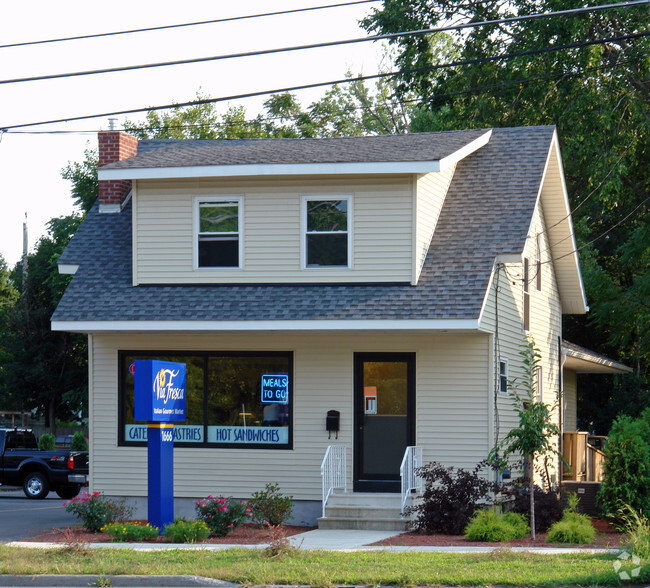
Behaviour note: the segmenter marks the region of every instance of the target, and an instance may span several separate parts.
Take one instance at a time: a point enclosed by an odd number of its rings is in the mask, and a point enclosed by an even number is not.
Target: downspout
[[[559,436],[559,441],[560,455],[564,456],[563,439],[565,416],[564,380],[564,366],[567,358],[567,354],[563,353],[562,344],[562,338],[558,336],[560,366],[559,375],[559,390],[560,396],[559,427],[560,431]],[[563,480],[564,463],[561,458],[560,462],[559,477],[560,484]]]

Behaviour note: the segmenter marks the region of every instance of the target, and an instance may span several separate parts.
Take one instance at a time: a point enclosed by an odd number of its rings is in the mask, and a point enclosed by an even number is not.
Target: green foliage
[[[644,418],[633,419],[626,415],[622,415],[614,421],[603,451],[605,455],[604,477],[597,495],[597,502],[602,513],[607,516],[615,518],[623,504],[636,511],[648,512],[650,508],[650,426]],[[648,417],[650,412],[646,411],[643,416]]]
[[[56,439],[54,435],[50,433],[46,433],[41,435],[38,442],[38,446],[39,450],[44,451],[54,451],[56,447]]]
[[[194,543],[201,542],[207,539],[210,534],[210,530],[205,522],[201,521],[192,521],[182,518],[178,518],[164,528],[164,537],[167,542],[176,543]]]
[[[645,514],[632,508],[624,503],[617,513],[617,518],[620,524],[620,528],[625,534],[625,542],[624,547],[639,557],[648,560],[650,557],[650,522]]]
[[[586,544],[591,543],[596,535],[596,531],[587,515],[578,513],[570,509],[566,509],[561,520],[552,524],[547,535],[546,542],[553,543]]]
[[[159,529],[149,524],[118,522],[114,522],[103,525],[99,531],[112,536],[116,542],[136,542],[156,539],[159,534]]]
[[[291,518],[293,510],[293,496],[285,496],[281,494],[278,483],[267,483],[264,490],[254,492],[251,498],[248,502],[248,506],[252,514],[252,521],[262,524],[266,523],[270,526],[276,526],[281,525]]]
[[[486,462],[481,462],[471,471],[460,468],[447,467],[437,462],[431,462],[418,470],[418,474],[422,477],[424,484],[422,499],[417,505],[406,509],[406,515],[416,514],[410,525],[423,533],[438,533],[454,535],[461,534],[476,511],[487,504],[492,494],[498,490],[496,484],[490,482],[479,473],[486,467]]]
[[[91,494],[87,492],[83,492],[71,500],[64,503],[64,509],[68,512],[75,515],[80,519],[87,530],[94,533],[99,532],[103,526],[113,522],[124,521],[132,516],[133,508],[126,505],[124,501],[118,500],[108,499],[101,493],[96,491]]]
[[[198,519],[204,522],[208,527],[212,535],[219,537],[225,536],[235,528],[247,520],[251,517],[251,512],[246,503],[237,501],[230,497],[214,497],[210,494],[207,498],[198,500],[195,504]]]
[[[72,197],[75,205],[79,206],[83,213],[88,212],[97,198],[98,194],[98,156],[96,150],[86,149],[84,152],[85,158],[83,162],[70,162],[61,172],[62,178],[71,181],[72,185]]]
[[[464,533],[467,540],[474,541],[497,542],[523,538],[531,532],[524,516],[520,514],[511,512],[501,515],[492,510],[479,510],[472,518],[466,527]]]
[[[70,447],[71,451],[88,451],[88,446],[87,441],[84,435],[81,431],[76,431],[73,436]]]
[[[544,489],[534,484],[534,520],[536,533],[546,532],[553,523],[560,520],[567,502],[558,489],[553,487]],[[508,503],[509,511],[530,516],[530,486],[524,479],[516,479],[505,487],[504,491],[511,499]]]

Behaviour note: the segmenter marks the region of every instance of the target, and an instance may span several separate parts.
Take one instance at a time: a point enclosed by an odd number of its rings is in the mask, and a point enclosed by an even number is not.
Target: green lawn
[[[92,551],[41,550],[0,546],[0,574],[80,574],[111,575],[130,574],[197,575],[246,584],[307,584],[315,586],[344,585],[484,585],[488,584],[541,586],[596,585],[623,585],[613,567],[617,557],[613,555],[596,554],[547,555],[514,552],[506,550],[477,554],[363,552],[343,553],[320,551],[296,551],[271,558],[262,551],[247,549],[232,549],[215,552],[188,550],[176,550],[157,552],[140,552],[132,550],[99,549]],[[644,566],[636,582],[650,584],[650,566]],[[622,569],[632,568],[632,563],[626,563]]]

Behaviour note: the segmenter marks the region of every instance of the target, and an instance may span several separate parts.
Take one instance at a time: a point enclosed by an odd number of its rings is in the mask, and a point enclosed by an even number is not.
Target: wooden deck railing
[[[593,436],[586,432],[564,432],[563,437],[563,456],[568,465],[564,465],[563,479],[567,481],[601,482],[603,478],[604,462],[604,454],[599,447],[606,438]]]

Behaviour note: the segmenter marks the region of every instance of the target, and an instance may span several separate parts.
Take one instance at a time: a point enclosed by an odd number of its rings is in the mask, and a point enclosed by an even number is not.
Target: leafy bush
[[[567,507],[567,499],[561,495],[558,488],[552,488],[546,491],[535,485],[534,490],[535,518],[535,529],[536,533],[546,532],[554,522],[561,520],[564,509]],[[508,511],[528,516],[530,509],[530,490],[527,482],[521,479],[518,479],[505,486],[503,492],[513,499],[508,505]]]
[[[522,514],[512,512],[502,515],[490,510],[480,510],[472,517],[465,530],[464,534],[467,539],[473,541],[499,542],[526,537],[530,532],[530,528],[527,523],[525,518]]]
[[[70,447],[71,451],[88,451],[88,445],[86,439],[84,435],[81,431],[76,431],[73,436]]]
[[[164,528],[164,534],[165,540],[172,543],[195,543],[203,541],[208,538],[210,534],[210,530],[205,522],[201,521],[189,521],[182,518],[178,518]]]
[[[196,512],[199,520],[203,521],[208,527],[212,535],[222,537],[245,521],[251,516],[251,512],[246,503],[236,501],[232,498],[214,497],[211,495],[206,498],[200,500],[195,503]]]
[[[277,526],[283,524],[291,518],[293,510],[293,496],[284,496],[280,493],[278,484],[267,483],[264,491],[258,491],[252,494],[252,498],[248,501],[248,505],[252,514],[252,520],[261,524],[266,523],[271,526]]]
[[[471,471],[445,466],[437,462],[432,462],[417,470],[424,482],[424,490],[421,504],[406,509],[406,515],[416,514],[410,526],[425,533],[462,534],[470,519],[478,508],[489,504],[491,493],[497,491],[497,485],[480,476],[479,472],[488,465],[483,460]]]
[[[122,521],[132,516],[133,508],[126,505],[123,501],[119,501],[106,498],[102,493],[96,492],[90,494],[84,491],[76,497],[71,500],[64,503],[64,508],[67,512],[71,513],[80,518],[85,528],[90,532],[99,532],[104,525],[117,521]]]
[[[50,433],[46,433],[41,435],[38,442],[38,446],[39,450],[44,451],[54,451],[56,446],[56,440],[54,435]]]
[[[650,511],[650,426],[644,418],[633,419],[626,415],[621,415],[614,422],[608,436],[608,440],[603,450],[605,456],[604,477],[597,495],[597,503],[603,515],[615,518],[624,503],[636,511],[646,512]]]
[[[650,522],[644,514],[633,509],[629,505],[625,505],[619,509],[616,517],[620,522],[621,530],[626,534],[625,547],[640,558],[646,559],[650,558]]]
[[[591,543],[595,537],[596,531],[587,515],[573,512],[567,508],[561,520],[554,523],[549,530],[546,541],[550,543],[559,543],[582,544]]]
[[[128,542],[150,540],[157,538],[159,534],[159,529],[148,524],[135,523],[115,522],[104,525],[101,529],[101,531],[110,535],[118,542]]]

